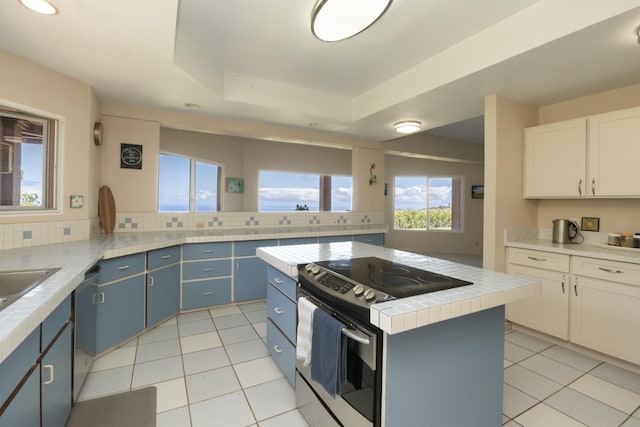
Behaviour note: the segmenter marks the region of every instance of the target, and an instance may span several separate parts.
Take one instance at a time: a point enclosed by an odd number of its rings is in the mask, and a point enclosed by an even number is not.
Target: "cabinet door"
[[[267,263],[258,258],[252,257],[253,258],[236,259],[234,273],[234,301],[242,301],[267,298],[267,277],[266,273],[267,269]]]
[[[11,401],[5,411],[0,416],[0,427],[33,426],[40,426],[40,369],[36,368],[31,374]]]
[[[629,109],[591,116],[589,122],[589,197],[640,197],[640,169],[634,164],[636,159],[640,158],[640,144],[638,140],[640,133],[640,108]]]
[[[42,423],[42,427],[64,427],[71,412],[72,400],[72,329],[70,324],[67,324],[63,332],[57,339],[46,354],[42,357],[41,368],[42,387],[41,385]]]
[[[148,273],[147,278],[147,295],[146,326],[150,327],[178,312],[180,308],[180,264],[174,264],[174,265]]]
[[[640,331],[640,286],[623,284],[580,276],[576,276],[572,278],[571,331],[571,341],[575,343],[619,358],[635,364],[640,364],[640,340],[638,340],[638,331]]]
[[[96,300],[98,304],[97,317],[96,349],[98,353],[118,344],[143,330],[145,318],[144,311],[145,275],[138,275],[125,280],[108,285],[99,287]]]
[[[360,235],[355,235],[354,237],[354,241],[379,246],[383,246],[384,242],[384,234],[364,234]]]
[[[586,196],[586,118],[577,119],[543,125],[525,129],[524,139],[524,198],[577,198]]]
[[[541,294],[533,297],[507,304],[506,316],[508,320],[563,339],[568,339],[569,297],[569,291],[568,274],[518,265],[508,264],[507,273],[522,277],[536,279],[542,281]]]

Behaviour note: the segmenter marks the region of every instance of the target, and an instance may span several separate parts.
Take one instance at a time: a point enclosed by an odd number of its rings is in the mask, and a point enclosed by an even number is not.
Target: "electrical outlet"
[[[336,225],[338,224],[338,220],[336,219],[332,219],[331,222],[332,225]]]

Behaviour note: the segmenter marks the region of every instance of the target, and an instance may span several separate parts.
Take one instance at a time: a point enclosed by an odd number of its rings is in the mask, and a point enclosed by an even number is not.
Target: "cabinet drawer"
[[[179,262],[181,257],[181,250],[180,246],[174,246],[172,247],[164,248],[156,250],[150,251],[147,254],[147,265],[149,270],[153,270],[158,268]]]
[[[212,243],[190,244],[183,246],[183,260],[197,260],[217,258],[225,258],[231,256],[231,243],[227,242],[221,243]]]
[[[295,348],[275,326],[269,319],[267,322],[267,346],[270,353],[277,364],[282,371],[289,382],[294,386],[295,364]]]
[[[145,252],[106,260],[101,261],[100,264],[101,269],[96,281],[98,283],[107,283],[115,280],[143,272],[145,268]]]
[[[587,276],[606,280],[635,285],[640,285],[640,265],[613,261],[574,256],[572,259],[571,270],[573,274]]]
[[[190,309],[210,306],[229,303],[231,300],[231,278],[224,278],[222,279],[216,279],[193,282],[183,283],[182,288],[182,309]]]
[[[383,246],[384,242],[384,235],[382,234],[365,234],[361,235],[355,235],[354,237],[354,241],[373,245],[382,246]]]
[[[270,284],[278,288],[286,295],[292,300],[296,301],[296,281],[291,278],[285,274],[274,268],[268,265],[267,274],[267,279]]]
[[[280,245],[282,246],[289,245],[310,244],[314,244],[318,242],[318,238],[292,238],[288,239],[284,239],[280,240]]]
[[[287,337],[292,343],[296,343],[296,304],[285,296],[276,288],[270,285],[267,288],[267,315]]]
[[[555,271],[562,272],[569,272],[570,256],[563,254],[515,248],[508,248],[507,253],[507,262],[511,264],[516,264]]]
[[[278,246],[278,240],[272,239],[274,240],[266,240],[244,241],[234,242],[234,256],[237,257],[252,256],[256,256],[256,248],[261,247]]]
[[[231,274],[231,259],[226,259],[224,260],[212,260],[193,262],[183,263],[183,267],[182,276],[183,280],[203,279],[206,278],[230,276]]]
[[[351,235],[344,235],[340,236],[322,236],[318,238],[319,243],[324,243],[343,242],[348,242],[353,241],[353,236]]]
[[[53,340],[53,339],[71,317],[71,294],[42,322],[41,339],[41,351],[45,350]]]

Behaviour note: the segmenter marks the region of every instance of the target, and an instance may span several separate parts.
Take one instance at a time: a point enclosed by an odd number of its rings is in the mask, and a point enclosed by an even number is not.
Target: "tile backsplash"
[[[311,227],[355,225],[384,225],[384,212],[234,212],[194,213],[118,212],[116,216],[114,233],[116,233],[208,230]],[[102,233],[99,217],[84,220],[37,222],[10,224],[0,224],[0,250],[60,243],[89,239]]]

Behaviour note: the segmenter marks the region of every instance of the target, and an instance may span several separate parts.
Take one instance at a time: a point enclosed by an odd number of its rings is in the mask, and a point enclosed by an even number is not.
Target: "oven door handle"
[[[369,337],[364,334],[356,329],[352,329],[347,327],[343,327],[342,330],[342,334],[349,338],[354,340],[365,345],[369,345],[370,343]]]

